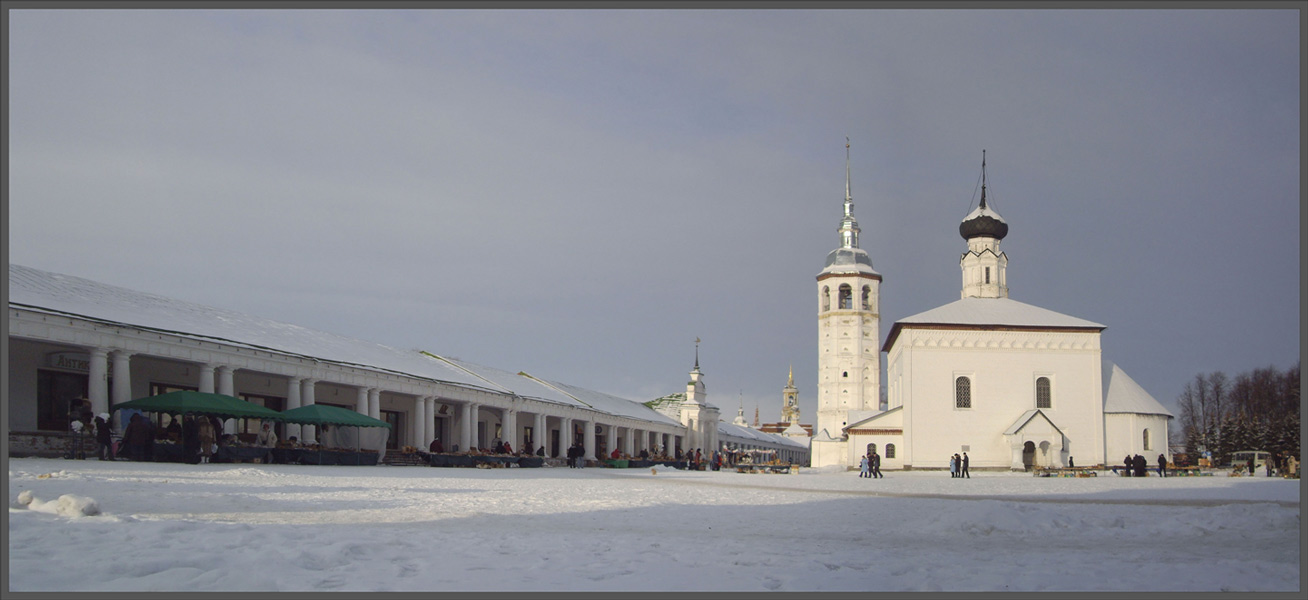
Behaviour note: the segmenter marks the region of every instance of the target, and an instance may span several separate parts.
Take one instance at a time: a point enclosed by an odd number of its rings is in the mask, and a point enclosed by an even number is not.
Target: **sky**
[[[984,149],[989,205],[1005,218],[1010,298],[1105,325],[1102,352],[1168,408],[1195,374],[1298,364],[1300,331],[1300,14],[1292,10],[847,10],[13,10],[9,14],[8,253],[9,262],[551,379],[640,401],[683,390],[697,350],[710,399],[729,421],[740,407],[767,422],[779,420],[787,372],[793,365],[803,423],[816,419],[817,275],[839,241],[849,137],[850,184],[862,242],[881,275],[881,339],[896,321],[960,298],[958,223],[976,206]]]
[[[854,471],[802,468],[799,474],[763,475],[670,469],[497,469],[75,461],[9,457],[8,568],[9,592],[167,592],[272,591],[325,592],[608,591],[867,592],[926,591],[1277,592],[1288,598],[1301,589],[1300,480],[1266,476],[1150,477],[1036,478],[1024,473],[978,472],[970,479],[953,479],[941,471],[889,472],[881,479],[860,479]]]

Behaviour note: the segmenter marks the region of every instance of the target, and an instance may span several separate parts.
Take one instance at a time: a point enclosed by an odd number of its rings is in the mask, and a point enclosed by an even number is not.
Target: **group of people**
[[[1148,462],[1143,456],[1136,454],[1135,456],[1127,455],[1124,459],[1124,475],[1130,477],[1143,477],[1147,476]],[[1166,477],[1167,457],[1163,454],[1159,454],[1157,458],[1157,470],[1160,477]]]
[[[950,466],[951,477],[956,478],[970,478],[969,463],[969,458],[964,451],[961,456],[957,453],[951,456],[949,464]]]
[[[875,450],[869,454],[863,456],[860,462],[860,477],[879,478],[884,477],[880,471],[881,459],[880,455]]]
[[[583,445],[579,443],[575,443],[567,450],[567,456],[569,460],[569,464],[570,468],[585,468],[586,459],[586,451]]]

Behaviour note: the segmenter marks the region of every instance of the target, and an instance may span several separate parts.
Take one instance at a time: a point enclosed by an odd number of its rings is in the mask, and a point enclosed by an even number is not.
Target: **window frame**
[[[1040,409],[1052,409],[1052,376],[1047,374],[1037,374],[1034,384],[1035,390],[1035,408]],[[1041,383],[1042,379],[1045,383],[1045,406],[1041,406]]]
[[[953,397],[955,410],[972,410],[974,406],[972,401],[974,396],[973,392],[975,386],[974,375],[969,373],[955,373],[953,379]],[[965,390],[959,384],[966,381],[966,386]],[[966,398],[963,397],[963,391],[966,391]]]

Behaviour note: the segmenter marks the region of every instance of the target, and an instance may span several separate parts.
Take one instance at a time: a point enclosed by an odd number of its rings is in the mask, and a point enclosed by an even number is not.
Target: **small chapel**
[[[857,466],[862,456],[875,451],[882,457],[882,469],[944,469],[953,455],[967,453],[971,469],[1012,470],[1066,466],[1072,461],[1081,466],[1115,464],[1124,455],[1167,456],[1171,413],[1115,365],[1102,357],[1100,341],[1104,325],[1009,299],[1007,274],[1008,258],[1000,246],[1010,227],[988,201],[983,152],[980,203],[960,222],[958,232],[967,245],[960,259],[961,299],[896,321],[880,342],[880,275],[858,242],[860,230],[853,213],[847,142],[845,213],[837,230],[841,246],[830,252],[817,278],[819,328],[818,417],[812,441],[812,466]],[[886,356],[884,400],[882,394],[882,351]]]

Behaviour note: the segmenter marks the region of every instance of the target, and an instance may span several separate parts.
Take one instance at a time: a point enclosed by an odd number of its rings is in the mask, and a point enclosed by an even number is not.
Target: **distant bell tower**
[[[1007,235],[1008,225],[998,213],[987,205],[985,163],[985,151],[983,150],[981,195],[979,206],[962,221],[959,227],[960,235],[968,242],[968,251],[961,255],[960,268],[962,272],[962,298],[1008,298],[1008,289],[1006,279],[1007,256],[1000,249],[1000,242]]]
[[[796,424],[800,422],[800,413],[797,400],[797,389],[794,384],[793,373],[793,365],[789,372],[787,385],[783,390],[783,405],[781,413],[781,421],[792,424]]]
[[[698,348],[701,339],[696,338],[695,362],[686,389],[685,400],[681,403],[680,418],[682,423],[686,428],[683,450],[690,451],[700,449],[709,454],[718,447],[718,432],[719,408],[708,403],[705,385],[699,363]]]
[[[843,439],[842,428],[847,424],[849,411],[876,411],[879,407],[880,348],[879,331],[879,286],[883,277],[874,270],[869,254],[859,247],[859,228],[854,216],[850,182],[849,145],[847,138],[846,187],[843,217],[837,230],[841,246],[828,254],[825,267],[817,277],[819,345],[818,405],[815,437],[823,439]]]

